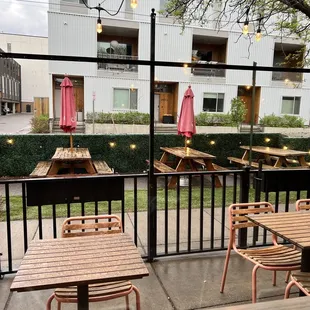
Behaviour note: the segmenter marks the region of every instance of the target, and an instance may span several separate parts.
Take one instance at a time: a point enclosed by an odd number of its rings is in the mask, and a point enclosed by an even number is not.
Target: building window
[[[137,106],[138,90],[133,88],[129,89],[123,89],[115,88],[114,90],[113,105],[113,109],[116,110],[137,110]]]
[[[69,2],[78,3],[84,5],[83,0],[65,0],[63,1]],[[85,3],[88,4],[88,0],[84,0]]]
[[[299,115],[300,111],[300,107],[301,97],[282,97],[282,105],[281,114],[294,114]]]
[[[203,111],[208,112],[223,112],[224,106],[224,93],[204,93],[203,102]]]

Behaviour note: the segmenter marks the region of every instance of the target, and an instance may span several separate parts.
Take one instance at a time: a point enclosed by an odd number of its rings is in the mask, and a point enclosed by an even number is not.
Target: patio
[[[233,255],[230,262],[224,295],[219,292],[221,278],[226,251],[218,251],[184,256],[159,258],[152,263],[146,263],[151,276],[133,281],[141,293],[141,302],[142,309],[210,309],[224,306],[251,303],[251,271],[253,266],[238,255]],[[31,309],[44,309],[47,299],[53,290],[33,291],[25,293],[10,293],[10,285],[15,275],[7,275],[0,282],[0,302],[1,308],[6,310]],[[286,284],[284,280],[285,272],[278,272],[276,288],[271,285],[272,273],[260,269],[258,276],[258,302],[279,299],[283,299]],[[23,239],[18,237],[22,228],[22,221],[13,221],[12,228],[14,242],[14,254],[13,266],[17,267],[23,255]],[[146,238],[144,231],[146,231],[146,212],[140,212],[140,228],[138,234],[138,243],[141,254],[145,254]],[[105,309],[124,309],[125,305],[123,298],[104,303]],[[133,213],[126,213],[126,225],[125,229],[130,235],[133,231]],[[30,221],[28,228],[34,238],[38,238],[38,226],[36,221]],[[186,229],[181,229],[180,249],[187,246],[186,238]],[[50,226],[45,219],[44,232],[45,238],[49,237]],[[92,303],[90,309],[102,309],[103,303]],[[63,309],[76,309],[76,305],[69,304],[63,305]],[[292,291],[291,299],[297,296],[295,287]],[[134,296],[131,296],[131,309],[134,309]],[[59,228],[63,219],[59,218],[56,223]],[[205,215],[210,216],[210,210],[205,209]],[[209,242],[209,237],[205,236],[205,242]],[[176,238],[171,232],[169,238]],[[164,246],[158,240],[158,247]],[[5,229],[2,221],[0,228]],[[219,221],[219,213],[215,218]],[[172,212],[169,217],[173,218]],[[252,237],[248,236],[250,242]],[[6,261],[2,261],[4,266]]]

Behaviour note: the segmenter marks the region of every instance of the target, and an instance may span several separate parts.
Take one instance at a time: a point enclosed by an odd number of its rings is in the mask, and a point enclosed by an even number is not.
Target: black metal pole
[[[155,9],[153,8],[151,13],[150,38],[150,62],[151,60],[150,69],[150,115],[149,138],[149,164],[148,187],[148,261],[152,261],[156,255],[156,216],[157,198],[156,179],[154,175],[154,96],[155,74],[155,22],[156,18]]]
[[[253,129],[255,113],[255,97],[256,79],[256,69],[257,63],[255,62],[253,62],[253,68],[254,66],[252,73],[252,91],[251,110],[251,115],[250,138],[250,142],[249,149],[250,147],[249,154],[249,166],[251,166],[252,160],[252,155],[253,137]]]

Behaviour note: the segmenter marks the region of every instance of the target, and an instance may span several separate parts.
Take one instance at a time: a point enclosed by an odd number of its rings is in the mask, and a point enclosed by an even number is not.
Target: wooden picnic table
[[[82,174],[89,174],[93,175],[98,174],[112,174],[113,172],[111,168],[103,161],[92,161],[90,153],[88,148],[73,148],[71,151],[71,148],[64,148],[60,147],[56,149],[55,153],[51,159],[51,161],[43,161],[38,163],[34,171],[29,175],[32,177],[36,177],[57,176],[61,175],[64,176],[64,174],[60,174],[61,170],[67,171],[66,175],[74,175],[76,170],[85,171],[85,173],[79,173]]]
[[[251,162],[251,166],[258,169],[258,160],[261,159],[263,160],[263,169],[271,169],[287,167],[291,168],[296,166],[305,168],[306,166],[308,169],[309,165],[305,160],[305,156],[310,154],[307,152],[288,149],[284,149],[271,147],[261,146],[253,146],[251,151],[257,154],[256,159],[253,155],[252,158],[255,159]],[[240,146],[240,148],[245,150],[242,158],[228,157],[228,161],[229,160],[238,164],[239,165],[249,165],[249,158],[250,146]]]
[[[197,171],[197,165],[203,165],[209,171],[218,171],[212,162],[216,157],[210,154],[206,153],[187,147],[161,147],[160,149],[164,152],[159,162],[155,162],[154,165],[156,169],[162,172],[181,172],[186,171],[187,167],[189,167],[191,171]],[[170,155],[176,156],[176,168],[170,168],[167,163]],[[177,181],[177,177],[172,177],[169,183],[168,188],[174,188]],[[218,176],[216,174],[215,179],[215,187],[221,187],[221,183]],[[164,171],[170,169],[164,168],[167,167],[171,169],[168,171]]]
[[[301,272],[310,272],[310,236],[309,232],[310,226],[310,213],[296,212],[278,212],[280,213],[266,214],[256,215],[250,216],[246,216],[249,220],[282,238],[297,246],[297,248],[301,249],[302,254],[301,259]]]
[[[74,286],[78,286],[78,310],[89,310],[88,301],[88,285],[91,284],[125,280],[137,279],[150,275],[139,253],[130,236],[124,233],[117,234],[112,234],[65,238],[36,240],[31,242],[11,286],[10,290],[20,292],[56,288],[61,287]]]

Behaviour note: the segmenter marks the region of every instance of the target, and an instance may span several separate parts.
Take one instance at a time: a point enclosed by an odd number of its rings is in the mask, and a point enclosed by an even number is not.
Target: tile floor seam
[[[177,309],[168,293],[168,292],[165,287],[158,274],[156,271],[156,269],[154,268],[152,263],[150,263],[150,265],[159,283],[161,288],[162,288],[164,292],[167,297],[168,300],[172,307],[172,309]]]

